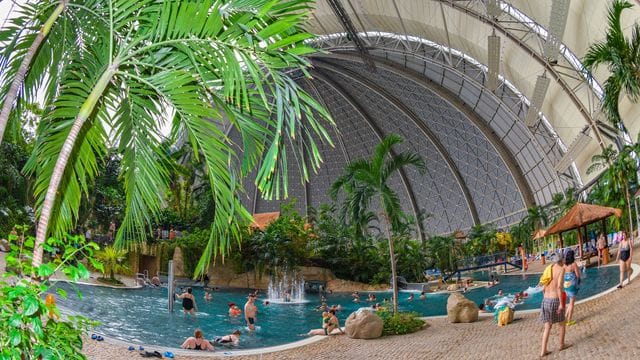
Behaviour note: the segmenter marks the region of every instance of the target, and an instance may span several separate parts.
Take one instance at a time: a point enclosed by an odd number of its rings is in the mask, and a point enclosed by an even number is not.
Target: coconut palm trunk
[[[2,141],[3,137],[8,121],[8,119],[19,91],[22,85],[33,58],[37,52],[41,44],[47,36],[55,22],[67,6],[68,0],[60,0],[58,5],[43,25],[26,53],[6,96],[0,114],[0,144]]]
[[[390,254],[391,270],[391,278],[393,295],[392,299],[393,309],[393,314],[396,314],[398,310],[398,298],[397,277],[396,262],[395,258],[394,243],[393,238],[389,229],[391,228],[391,224],[388,220],[387,225],[387,233],[389,249]]]
[[[42,264],[43,252],[43,247],[48,231],[48,227],[60,183],[78,136],[87,119],[94,110],[96,104],[117,70],[118,62],[111,64],[101,76],[95,85],[92,91],[80,109],[73,125],[65,141],[55,165],[40,214],[36,231],[36,237],[32,261],[32,266],[36,269]]]
[[[631,201],[628,182],[626,178],[625,179],[624,185],[625,191],[625,199],[627,207],[629,220],[629,235],[632,242],[634,241],[633,228],[633,221],[631,205]]]

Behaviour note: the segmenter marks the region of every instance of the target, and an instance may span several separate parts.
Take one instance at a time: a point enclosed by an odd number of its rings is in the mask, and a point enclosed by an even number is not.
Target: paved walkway
[[[501,359],[509,358],[528,359],[538,358],[542,326],[537,319],[537,314],[520,314],[516,313],[516,321],[505,327],[497,327],[489,317],[472,324],[450,324],[444,319],[429,319],[429,327],[411,335],[386,337],[374,340],[356,340],[343,336],[331,337],[322,341],[294,349],[273,353],[252,356],[234,357],[234,359],[275,359],[279,360],[296,359],[330,360],[351,359]],[[553,352],[546,358],[557,359],[640,359],[640,342],[636,341],[640,327],[640,279],[636,279],[631,285],[599,298],[576,306],[574,318],[579,324],[567,328],[567,343],[573,345],[568,349],[558,353],[557,325],[553,329],[548,348]],[[91,359],[125,359],[134,356],[122,346],[87,340],[84,353]],[[177,356],[175,358],[206,359],[211,357],[196,357]]]

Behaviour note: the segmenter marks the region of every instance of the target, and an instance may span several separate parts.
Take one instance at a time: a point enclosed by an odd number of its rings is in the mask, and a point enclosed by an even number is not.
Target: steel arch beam
[[[343,99],[344,99],[354,108],[367,124],[379,140],[383,139],[384,135],[381,129],[377,126],[368,113],[346,90],[328,75],[318,68],[310,70],[315,78],[319,79],[337,91]],[[417,203],[413,189],[407,175],[403,168],[399,168],[399,173],[404,187],[410,200],[412,209],[417,220],[420,211]],[[416,224],[416,229],[423,244],[426,240],[422,227]],[[396,155],[395,151],[391,150],[392,156]]]
[[[434,93],[462,113],[475,125],[496,150],[505,163],[506,167],[511,174],[519,190],[523,202],[527,208],[537,206],[531,189],[518,163],[513,155],[506,147],[497,135],[484,120],[475,113],[471,107],[464,102],[454,93],[425,77],[418,74],[413,70],[406,68],[398,69],[396,64],[388,60],[379,58],[374,56],[374,59],[379,67],[416,83]],[[333,53],[323,57],[359,62],[359,58],[346,54],[337,54]]]
[[[604,151],[605,144],[596,123],[588,110],[562,76],[545,58],[542,54],[507,29],[498,21],[488,18],[484,15],[470,8],[450,0],[435,0],[466,15],[470,16],[494,28],[520,47],[524,51],[537,61],[543,68],[551,74],[564,91],[570,98],[579,111],[583,116],[589,126],[595,133],[600,146]]]
[[[377,84],[367,79],[362,78],[359,74],[355,73],[350,70],[327,62],[319,58],[314,58],[314,65],[318,65],[322,67],[358,82],[383,98],[390,103],[411,120],[414,124],[434,146],[449,168],[464,195],[473,223],[477,225],[481,223],[477,209],[472,197],[470,191],[457,166],[444,146],[437,137],[412,110],[396,97],[388,92]]]

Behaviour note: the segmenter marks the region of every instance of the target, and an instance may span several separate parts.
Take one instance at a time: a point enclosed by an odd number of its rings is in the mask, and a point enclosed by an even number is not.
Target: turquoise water
[[[272,346],[304,339],[310,329],[321,327],[321,313],[314,308],[320,304],[318,295],[307,295],[308,304],[263,305],[264,293],[259,297],[258,306],[257,330],[251,333],[245,328],[244,317],[229,318],[227,302],[234,302],[242,308],[248,291],[232,290],[214,291],[212,302],[204,302],[202,289],[193,288],[200,314],[195,317],[184,315],[180,310],[170,315],[167,310],[167,290],[163,288],[157,289],[148,288],[136,290],[116,289],[87,286],[78,286],[84,296],[82,300],[70,292],[68,300],[57,299],[61,306],[102,322],[96,332],[132,343],[179,347],[185,338],[192,335],[195,328],[201,328],[208,339],[228,334],[239,328],[242,332],[240,345],[234,348],[245,349]],[[494,296],[500,288],[506,294],[519,292],[537,284],[540,275],[521,275],[500,276],[500,285],[490,288],[482,288],[469,291],[464,295],[479,304],[486,298]],[[588,269],[578,294],[578,300],[586,298],[617,285],[619,271],[617,266]],[[448,294],[427,294],[427,300],[420,300],[416,292],[414,301],[407,301],[410,293],[402,291],[399,296],[399,309],[414,311],[426,316],[445,315]],[[328,305],[341,304],[344,309],[337,314],[342,326],[349,313],[369,304],[365,300],[357,304],[352,302],[350,294],[339,293],[327,295]],[[543,295],[536,293],[527,298],[524,303],[517,306],[516,310],[538,308]],[[390,298],[390,292],[375,292],[379,303],[385,297]],[[58,284],[66,289],[71,289],[69,284]],[[366,298],[366,293],[361,292],[361,298]],[[176,303],[176,309],[181,309],[180,303]]]

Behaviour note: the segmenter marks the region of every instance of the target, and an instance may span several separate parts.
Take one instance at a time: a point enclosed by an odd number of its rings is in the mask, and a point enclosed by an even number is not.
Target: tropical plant
[[[417,331],[421,329],[425,326],[425,322],[420,318],[420,314],[413,312],[399,312],[394,314],[384,310],[376,312],[383,320],[383,336],[409,334]]]
[[[20,235],[9,235],[10,250],[6,257],[8,272],[0,280],[0,328],[0,359],[86,359],[82,352],[83,343],[82,335],[97,324],[81,316],[69,316],[61,317],[59,307],[44,296],[51,297],[55,295],[66,299],[67,291],[48,281],[49,276],[57,272],[65,273],[72,282],[89,277],[90,273],[79,259],[83,258],[97,268],[102,268],[93,256],[98,245],[85,242],[83,238],[70,236],[65,239],[49,238],[44,245],[47,252],[53,252],[56,248],[59,255],[35,269],[31,267],[31,256],[35,239],[25,234],[26,228],[17,225]],[[36,273],[41,282],[36,283],[18,275]]]
[[[613,0],[608,10],[608,23],[605,40],[592,44],[587,50],[582,62],[589,74],[600,65],[607,65],[611,73],[604,85],[604,95],[602,101],[603,108],[610,122],[617,125],[622,123],[619,111],[620,94],[624,91],[633,102],[637,102],[640,95],[640,26],[636,21],[632,26],[632,33],[629,39],[625,38],[621,23],[621,15],[624,10],[633,7],[632,3],[626,0]]]
[[[169,181],[166,157],[160,142],[162,119],[169,113],[175,115],[170,138],[189,142],[198,158],[206,165],[208,179],[216,209],[209,240],[197,268],[203,272],[215,254],[225,255],[233,239],[238,239],[240,224],[251,217],[236,197],[240,189],[239,179],[259,165],[256,182],[266,198],[287,196],[287,158],[281,150],[286,142],[292,142],[303,170],[303,179],[320,164],[320,156],[314,139],[330,141],[320,118],[330,120],[329,114],[292,80],[292,68],[304,74],[309,63],[301,56],[316,51],[302,42],[312,36],[299,28],[310,10],[309,0],[274,1],[270,0],[221,0],[198,2],[181,1],[161,2],[153,0],[122,0],[115,3],[109,2],[108,15],[93,23],[97,29],[66,65],[55,69],[61,84],[47,104],[48,112],[39,127],[36,148],[27,169],[38,176],[35,189],[39,214],[34,261],[36,267],[42,259],[42,244],[48,233],[58,234],[74,225],[81,196],[97,173],[97,160],[105,154],[106,133],[103,124],[112,125],[114,138],[110,139],[122,154],[121,171],[126,197],[126,211],[117,235],[117,246],[145,240],[148,226],[160,211]],[[228,121],[241,133],[243,154],[240,165],[229,139],[221,129]],[[53,70],[40,67],[41,77],[53,76]]]
[[[34,100],[37,89],[46,78],[42,76],[45,71],[58,72],[55,68],[71,53],[85,40],[86,31],[82,31],[77,27],[85,19],[86,11],[92,4],[85,8],[82,3],[74,4],[78,6],[76,16],[64,16],[71,14],[64,13],[70,1],[66,0],[62,0],[55,2],[45,2],[22,4],[19,9],[20,15],[10,20],[8,25],[4,26],[0,34],[0,43],[6,46],[0,54],[0,81],[3,85],[0,89],[0,99],[3,99],[0,114],[0,141],[1,143],[9,121],[12,109],[21,106],[25,99]],[[54,26],[62,15],[65,26]],[[49,37],[52,27],[54,32],[51,37],[50,41],[44,41]],[[49,87],[48,96],[52,95],[54,87]],[[56,77],[47,80],[55,84]],[[36,57],[38,53],[48,55]],[[14,128],[20,127],[15,125],[18,121],[14,121]],[[16,120],[20,117],[14,116]]]
[[[345,196],[343,203],[343,208],[349,208],[345,213],[349,214],[351,221],[361,228],[356,219],[361,219],[363,215],[369,213],[369,209],[373,200],[377,199],[381,209],[382,217],[386,223],[385,227],[389,249],[389,258],[391,265],[391,279],[393,290],[393,313],[397,312],[398,301],[397,297],[396,264],[392,232],[401,227],[403,219],[402,208],[398,195],[388,184],[391,177],[404,166],[414,166],[420,170],[424,170],[426,166],[424,160],[418,155],[410,152],[394,153],[392,149],[394,145],[400,144],[403,140],[397,135],[393,134],[385,137],[376,147],[370,160],[362,159],[348,164],[343,174],[334,183],[331,188],[331,195],[335,202],[340,192],[344,190]]]
[[[122,181],[119,177],[121,158],[115,151],[111,150],[100,163],[96,178],[89,191],[82,199],[79,214],[78,223],[84,226],[98,227],[103,229],[107,229],[111,221],[121,223],[124,213],[125,201],[125,194]]]
[[[457,268],[457,261],[460,254],[459,246],[453,236],[434,236],[427,239],[426,244],[427,250],[432,266],[444,272],[454,272]]]
[[[261,276],[266,269],[270,272],[286,271],[305,264],[309,254],[308,248],[309,240],[313,236],[313,230],[307,227],[305,219],[294,210],[295,200],[281,205],[279,217],[270,223],[264,230],[256,229],[244,239],[242,245],[237,251],[241,254],[241,258],[236,258],[236,262],[251,270],[255,270]],[[250,258],[252,262],[245,262]]]
[[[527,209],[527,215],[516,225],[511,227],[509,232],[515,241],[511,245],[507,250],[512,250],[513,246],[521,244],[527,251],[531,251],[533,247],[530,241],[533,235],[539,230],[548,225],[549,219],[549,215],[546,209],[541,206],[536,206]],[[565,202],[564,194],[553,194],[553,203],[555,207],[558,207]]]
[[[405,277],[408,282],[421,282],[424,278],[423,271],[429,267],[428,257],[426,255],[426,245],[410,237],[402,236],[396,236],[394,240],[397,260],[397,269],[398,273]]]
[[[470,230],[468,234],[468,240],[464,245],[466,256],[471,257],[492,254],[496,253],[499,249],[496,240],[496,230],[491,224],[480,224],[478,225],[474,225]]]
[[[592,163],[587,170],[588,174],[605,169],[605,171],[602,177],[599,181],[604,186],[600,188],[603,199],[608,205],[624,208],[626,213],[625,216],[628,217],[629,231],[633,232],[631,201],[631,197],[629,185],[637,182],[637,163],[635,157],[635,147],[627,145],[619,152],[610,145],[602,151],[602,153],[592,156]]]
[[[127,262],[128,258],[127,257],[128,251],[121,249],[114,248],[113,246],[108,246],[103,249],[96,254],[96,258],[102,263],[103,267],[102,274],[109,274],[109,280],[115,280],[115,273],[121,273],[128,270]]]
[[[0,146],[0,236],[5,236],[12,228],[14,224],[19,224],[30,223],[32,214],[31,189],[31,179],[22,174],[21,170],[28,158],[28,154],[22,146],[4,141]]]

